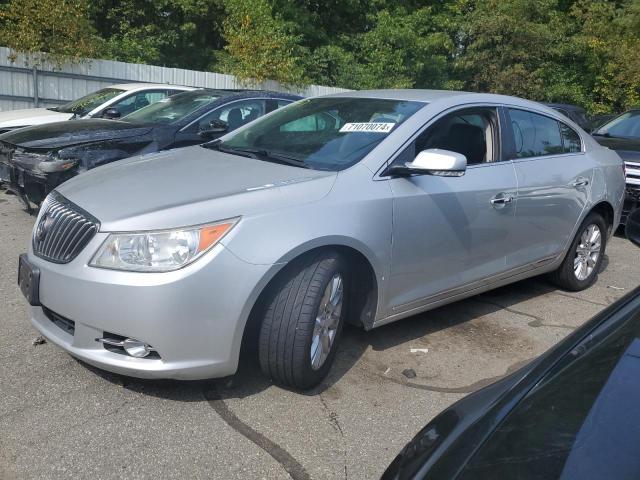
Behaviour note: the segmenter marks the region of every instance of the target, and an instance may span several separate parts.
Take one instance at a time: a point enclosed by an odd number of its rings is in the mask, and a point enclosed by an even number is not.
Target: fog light
[[[131,338],[127,338],[106,332],[105,333],[107,336],[103,338],[96,338],[96,341],[102,343],[109,350],[114,351],[114,346],[117,353],[125,353],[136,358],[142,358],[147,357],[150,353],[154,352],[156,357],[159,358],[156,350],[151,346],[142,341]]]
[[[133,357],[140,358],[146,357],[152,350],[149,345],[141,341],[127,337],[124,341],[122,346],[127,353]]]

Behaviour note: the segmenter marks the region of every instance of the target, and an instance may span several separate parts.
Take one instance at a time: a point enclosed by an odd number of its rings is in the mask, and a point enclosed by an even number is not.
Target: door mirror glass
[[[625,231],[627,237],[631,242],[640,247],[640,208],[637,208],[628,216],[626,224]]]
[[[104,112],[102,116],[103,118],[110,119],[116,119],[121,117],[121,114],[118,109],[114,108],[109,108],[104,111]]]
[[[227,132],[229,129],[228,123],[222,120],[218,119],[212,119],[207,127],[199,131],[199,135],[205,138],[212,138],[217,135]]]
[[[416,174],[426,174],[440,176],[460,176],[464,175],[467,165],[467,160],[464,154],[442,149],[428,149],[419,152],[413,161],[407,163],[403,166],[395,167],[393,173]]]

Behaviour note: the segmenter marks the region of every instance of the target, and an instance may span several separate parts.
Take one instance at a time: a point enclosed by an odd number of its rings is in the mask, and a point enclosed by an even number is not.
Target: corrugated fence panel
[[[80,97],[89,93],[116,83],[137,82],[161,83],[201,87],[230,89],[247,88],[237,78],[231,75],[149,65],[127,63],[108,60],[88,60],[78,64],[62,66],[59,70],[52,65],[38,66],[37,75],[39,106],[43,107],[57,105]],[[10,49],[0,46],[0,111],[35,107],[34,96],[33,71],[21,54],[14,63],[9,60]],[[267,81],[254,88],[259,88],[296,93],[306,96],[314,96],[344,91],[339,88],[313,85],[301,90],[289,89],[274,81]]]

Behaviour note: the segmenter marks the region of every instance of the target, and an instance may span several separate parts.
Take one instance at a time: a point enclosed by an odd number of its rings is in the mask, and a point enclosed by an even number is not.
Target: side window
[[[119,111],[121,116],[124,116],[167,97],[166,90],[151,90],[149,91],[139,92],[129,96],[110,106],[109,108],[115,108]]]
[[[197,123],[200,130],[206,130],[212,120],[221,120],[227,123],[229,127],[228,131],[234,130],[264,115],[265,113],[265,100],[259,99],[257,100],[253,99],[251,100],[243,100],[231,103],[221,107],[200,118]]]
[[[464,154],[469,165],[498,161],[498,124],[496,108],[476,108],[457,111],[440,119],[419,136],[414,143],[414,151],[409,153],[414,156],[421,151],[429,149],[442,149]]]
[[[546,116],[519,109],[509,109],[513,131],[517,158],[525,158],[557,154],[564,152],[559,124],[556,120]]]
[[[294,102],[290,100],[277,100],[276,105],[277,103],[277,108],[281,108],[290,104]]]
[[[562,135],[564,149],[562,150],[566,153],[577,153],[582,151],[581,139],[578,133],[567,125],[560,123],[560,127]]]

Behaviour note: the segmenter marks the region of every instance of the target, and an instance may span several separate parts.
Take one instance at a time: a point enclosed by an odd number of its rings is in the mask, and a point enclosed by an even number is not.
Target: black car
[[[214,139],[280,107],[301,99],[301,97],[278,92],[199,89],[172,96],[127,115],[120,120],[92,119],[61,122],[23,128],[0,135],[0,180],[10,190],[20,196],[29,210],[33,204],[39,205],[50,191],[68,179],[87,170],[131,156],[197,144]]]
[[[591,123],[587,117],[585,109],[576,105],[560,103],[545,103],[545,105],[559,112],[576,123],[582,128],[587,131],[589,131],[591,127]]]
[[[417,434],[395,459],[383,475],[383,479],[442,479],[475,480],[483,479],[522,480],[639,479],[640,472],[640,288],[637,288],[592,319],[555,347],[519,371],[461,400],[440,414]],[[640,247],[640,210],[636,210],[629,218],[626,235]]]
[[[627,215],[632,211],[640,207],[640,109],[633,109],[622,114],[593,131],[592,136],[602,145],[616,151],[625,162],[626,180],[626,195],[623,208],[622,223],[626,222]]]

